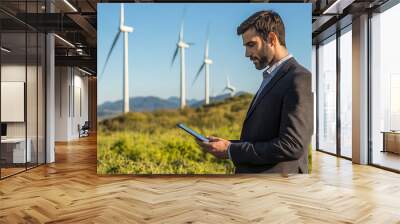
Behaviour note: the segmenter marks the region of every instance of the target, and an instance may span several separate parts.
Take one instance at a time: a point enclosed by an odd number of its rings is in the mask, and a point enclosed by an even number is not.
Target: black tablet
[[[193,136],[197,139],[204,142],[209,142],[209,140],[207,138],[200,134],[189,128],[183,124],[177,124],[177,128],[178,127],[182,129],[188,133]]]

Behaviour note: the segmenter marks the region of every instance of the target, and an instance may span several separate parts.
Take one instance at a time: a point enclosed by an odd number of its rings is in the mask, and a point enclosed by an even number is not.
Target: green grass
[[[232,162],[228,160],[220,160],[209,154],[202,151],[191,136],[176,127],[176,123],[184,123],[195,130],[205,135],[211,135],[229,139],[238,139],[245,114],[251,101],[252,95],[247,94],[199,108],[187,108],[183,110],[160,110],[152,112],[132,112],[122,116],[104,120],[99,123],[98,140],[98,162],[97,170],[99,174],[231,174],[235,170]]]
[[[241,129],[247,110],[252,98],[251,94],[246,94],[198,108],[187,108],[183,110],[160,110],[152,112],[132,112],[125,115],[99,121],[98,136],[97,173],[102,174],[230,174],[234,172],[234,167],[231,161],[217,159],[210,154],[203,152],[192,137],[176,127],[176,123],[184,123],[195,130],[207,136],[211,135],[227,139],[239,139]]]

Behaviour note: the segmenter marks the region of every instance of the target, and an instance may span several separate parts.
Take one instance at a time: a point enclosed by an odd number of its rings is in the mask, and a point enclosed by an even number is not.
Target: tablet
[[[193,136],[197,139],[204,142],[209,142],[209,140],[202,135],[189,128],[183,124],[177,124],[177,128],[178,127],[182,129],[188,133]]]

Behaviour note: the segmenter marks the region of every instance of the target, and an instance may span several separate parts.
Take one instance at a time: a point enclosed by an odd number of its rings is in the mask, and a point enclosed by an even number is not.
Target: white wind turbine
[[[231,98],[233,95],[234,97],[234,94],[236,90],[236,88],[230,84],[229,76],[227,76],[227,77],[226,81],[227,80],[225,88],[222,90],[224,91],[228,90],[230,93]]]
[[[183,109],[186,105],[186,90],[185,69],[185,48],[189,48],[194,43],[188,43],[184,42],[183,33],[184,35],[184,23],[182,19],[181,27],[180,29],[178,42],[177,42],[175,51],[171,62],[171,66],[172,66],[175,60],[179,50],[180,54],[180,103],[180,108]]]
[[[209,25],[207,28],[207,33],[206,37],[207,37],[205,48],[204,60],[203,63],[197,73],[193,82],[193,85],[204,68],[205,70],[205,103],[206,105],[209,104],[210,100],[209,93],[209,65],[213,63],[211,59],[208,58],[209,46],[209,38],[208,40],[209,32]]]
[[[112,45],[106,59],[103,69],[102,73],[104,73],[104,71],[109,60],[112,52],[118,40],[121,33],[125,34],[124,35],[123,59],[124,62],[123,67],[123,112],[125,113],[129,112],[129,80],[128,59],[128,33],[130,33],[134,31],[133,27],[126,26],[124,23],[124,6],[122,2],[121,4],[120,15],[120,23],[119,30],[115,37],[114,38]]]

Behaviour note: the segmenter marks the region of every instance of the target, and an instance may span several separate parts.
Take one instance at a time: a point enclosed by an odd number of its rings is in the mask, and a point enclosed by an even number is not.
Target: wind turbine
[[[203,69],[205,69],[205,103],[206,105],[209,104],[210,100],[209,99],[209,65],[213,63],[211,59],[208,58],[209,46],[209,37],[208,39],[209,33],[209,25],[207,28],[207,38],[205,48],[204,60],[203,63],[197,73],[194,80],[192,85],[194,84],[200,74]]]
[[[112,53],[121,33],[125,34],[124,35],[123,62],[124,60],[123,69],[123,112],[125,113],[129,112],[129,80],[128,59],[128,33],[130,33],[134,31],[133,27],[126,26],[124,22],[124,7],[123,3],[121,3],[120,14],[120,23],[119,30],[118,32],[114,38],[112,45],[106,59],[103,69],[102,73],[104,73],[104,71]]]
[[[227,80],[225,88],[224,87],[223,91],[228,90],[230,93],[231,98],[234,94],[236,90],[236,88],[230,84],[229,76],[227,76],[227,77],[226,81]]]
[[[175,51],[171,62],[171,66],[172,66],[175,60],[179,50],[180,53],[180,108],[183,109],[186,105],[186,91],[185,68],[185,48],[189,48],[194,43],[186,43],[184,40],[184,24],[183,19],[182,21],[179,34],[178,42],[177,42]]]

